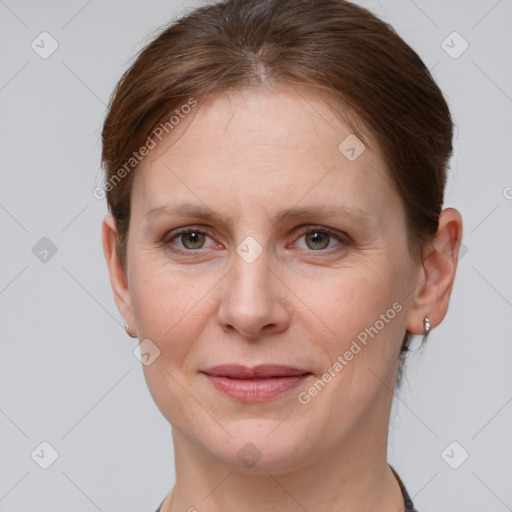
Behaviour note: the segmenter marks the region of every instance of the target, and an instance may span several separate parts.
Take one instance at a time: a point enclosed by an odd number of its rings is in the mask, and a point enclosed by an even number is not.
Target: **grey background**
[[[174,484],[173,454],[170,427],[152,401],[143,377],[141,364],[132,353],[138,342],[127,337],[114,303],[100,241],[100,225],[107,205],[93,197],[93,190],[101,181],[99,162],[101,125],[110,93],[128,63],[158,27],[199,2],[94,0],[55,1],[0,0],[0,38],[2,49],[0,76],[0,221],[2,240],[0,275],[0,511],[127,511],[153,511]],[[512,342],[512,273],[511,268],[512,162],[512,0],[391,0],[359,2],[390,22],[431,68],[451,107],[457,128],[445,206],[457,207],[463,215],[465,253],[461,258],[449,312],[444,322],[431,333],[427,346],[410,358],[406,378],[392,411],[389,460],[401,475],[420,512],[497,512],[512,510]],[[56,52],[43,60],[30,45],[45,30],[59,43]],[[470,45],[456,60],[447,54],[441,43],[456,30]],[[51,455],[43,440],[58,452],[58,459],[46,470],[37,465]],[[40,261],[46,236],[58,249]],[[447,39],[452,52],[462,49],[460,39]],[[460,463],[464,449],[470,456],[457,470],[447,465]],[[459,443],[443,452],[452,441]]]

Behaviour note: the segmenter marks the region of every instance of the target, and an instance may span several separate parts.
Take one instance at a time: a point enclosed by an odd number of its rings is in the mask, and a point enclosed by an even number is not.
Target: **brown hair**
[[[196,9],[164,29],[140,54],[118,83],[112,96],[102,132],[102,160],[106,173],[107,203],[118,228],[117,251],[119,261],[125,266],[133,174],[126,165],[146,142],[159,122],[195,98],[201,99],[210,92],[221,92],[234,87],[297,84],[317,87],[320,94],[328,93],[331,97],[331,106],[347,118],[353,111],[355,115],[349,124],[358,137],[367,143],[356,125],[359,120],[374,135],[385,158],[391,179],[405,206],[410,253],[414,258],[421,259],[425,245],[436,232],[443,203],[447,164],[452,152],[452,119],[445,99],[420,57],[397,34],[394,29],[367,10],[344,0],[226,0]],[[407,330],[402,345],[398,378],[399,383],[411,336]]]

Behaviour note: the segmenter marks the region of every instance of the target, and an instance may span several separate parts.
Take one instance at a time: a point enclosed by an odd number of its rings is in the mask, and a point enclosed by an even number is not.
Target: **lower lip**
[[[237,400],[248,402],[261,402],[271,399],[292,389],[300,385],[310,374],[296,376],[253,379],[239,379],[217,376],[206,375],[211,383],[220,391]]]

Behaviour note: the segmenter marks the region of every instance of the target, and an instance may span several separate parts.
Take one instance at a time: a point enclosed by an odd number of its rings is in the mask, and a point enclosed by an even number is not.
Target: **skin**
[[[366,150],[354,161],[349,161],[337,147],[352,131],[313,90],[275,87],[223,92],[210,96],[144,159],[134,175],[126,268],[121,267],[115,250],[116,226],[110,214],[103,221],[103,244],[116,303],[131,330],[142,340],[150,339],[161,352],[152,364],[143,367],[148,387],[159,409],[172,426],[175,451],[176,484],[162,505],[162,511],[263,511],[330,510],[399,512],[405,508],[400,489],[387,463],[388,423],[400,347],[406,329],[415,334],[423,334],[423,318],[428,315],[433,329],[446,315],[455,275],[462,228],[460,213],[450,207],[441,213],[437,237],[419,262],[408,251],[404,208],[387,175],[386,165],[375,141],[368,133]],[[248,403],[234,400],[216,390],[200,370],[223,363],[253,364],[272,363],[304,368],[313,374],[298,388],[267,401]],[[366,328],[372,326],[397,302],[403,307],[307,405],[298,402],[298,392],[307,391]],[[304,218],[277,221],[278,211],[303,207],[324,207],[328,204],[357,210],[359,217],[347,213],[325,216],[310,213]],[[220,216],[214,220],[147,211],[180,202],[206,207]],[[263,251],[251,264],[238,255],[236,247],[250,235]],[[253,467],[245,467],[236,454],[250,441],[262,455]],[[181,228],[210,229],[203,238],[171,237]],[[330,236],[314,236],[315,229],[332,228],[341,237]],[[172,248],[189,252],[181,256]]]

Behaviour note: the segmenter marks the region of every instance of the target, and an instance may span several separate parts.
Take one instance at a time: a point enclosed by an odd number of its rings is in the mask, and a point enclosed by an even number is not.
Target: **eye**
[[[188,227],[174,232],[170,232],[163,240],[163,244],[176,253],[189,254],[202,249],[218,247],[218,245],[208,233],[203,229]],[[303,244],[296,242],[300,248],[315,252],[330,252],[330,249],[338,249],[350,245],[351,240],[349,236],[343,233],[324,227],[320,227],[313,226],[306,230],[303,230],[299,237],[299,240],[305,240]],[[208,240],[210,240],[210,246],[208,246]]]
[[[348,245],[349,241],[348,236],[323,227],[315,227],[302,232],[300,239],[304,239],[306,247],[304,248],[314,251],[322,251],[326,249],[330,249],[337,246]]]
[[[208,238],[213,241],[206,231],[194,228],[187,228],[174,233],[170,233],[170,235],[164,239],[164,244],[179,252],[191,252],[205,247],[205,244]],[[175,240],[179,242],[176,248],[171,247],[175,244]]]

